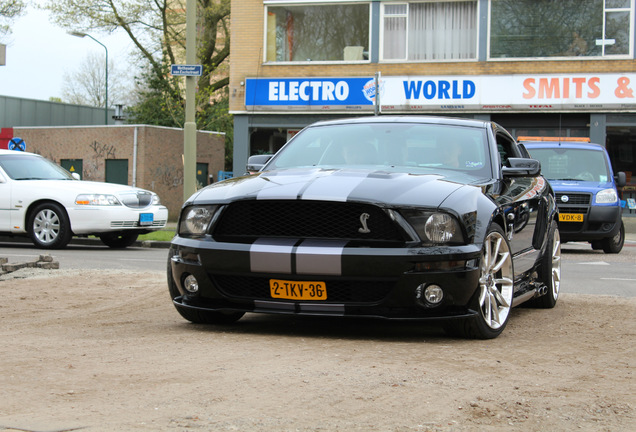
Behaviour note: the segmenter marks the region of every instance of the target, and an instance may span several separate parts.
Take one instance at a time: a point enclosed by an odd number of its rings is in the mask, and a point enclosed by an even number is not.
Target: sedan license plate
[[[153,214],[151,213],[141,213],[140,216],[139,221],[139,225],[142,226],[151,226],[153,223]]]
[[[559,221],[562,222],[583,222],[584,220],[584,216],[585,215],[581,214],[563,213],[559,213]]]
[[[276,298],[292,300],[327,300],[326,282],[307,281],[292,281],[286,280],[270,279],[270,291],[272,298]]]

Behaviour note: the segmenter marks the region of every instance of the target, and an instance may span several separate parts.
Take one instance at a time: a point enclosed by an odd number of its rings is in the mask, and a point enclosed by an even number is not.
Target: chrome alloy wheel
[[[552,291],[547,295],[552,295],[555,301],[558,297],[560,288],[561,274],[561,247],[560,234],[558,229],[555,229],[554,232],[552,244],[552,250],[551,254],[552,266],[551,274],[552,282]]]
[[[61,223],[57,213],[50,209],[43,209],[35,215],[33,222],[33,233],[41,243],[46,244],[53,243],[59,235],[61,227]]]
[[[484,248],[482,254],[481,265],[479,305],[480,312],[485,324],[492,329],[496,330],[505,324],[512,305],[513,291],[513,274],[512,259],[508,244],[502,234],[497,231],[491,231],[484,242]]]

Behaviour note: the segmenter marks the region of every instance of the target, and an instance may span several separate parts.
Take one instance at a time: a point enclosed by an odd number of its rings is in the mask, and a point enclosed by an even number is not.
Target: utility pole
[[[185,114],[184,137],[184,203],[196,190],[196,157],[197,153],[196,144],[195,96],[196,82],[197,77],[193,76],[186,76],[186,101]],[[195,64],[196,60],[196,0],[186,0],[186,63],[190,65]]]

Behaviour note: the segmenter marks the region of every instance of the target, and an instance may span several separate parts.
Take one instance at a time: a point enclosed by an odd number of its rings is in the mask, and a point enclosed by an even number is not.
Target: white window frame
[[[459,59],[438,59],[416,60],[408,60],[409,52],[409,23],[410,5],[416,3],[445,3],[470,1],[474,3],[478,14],[479,10],[479,0],[420,0],[406,1],[403,0],[399,1],[390,1],[381,3],[379,33],[379,58],[381,63],[440,63],[463,62],[473,62],[478,61],[479,51],[480,19],[477,14],[475,25],[476,30],[475,37],[475,54],[473,58]],[[405,30],[406,45],[405,58],[399,59],[384,59],[384,21],[387,16],[391,17],[393,16],[397,17],[399,15],[385,15],[385,5],[406,5],[406,32]]]
[[[633,0],[629,2],[630,6],[626,8],[610,8],[606,7],[608,0],[603,0],[603,20],[602,31],[603,35],[596,40],[603,41],[605,36],[607,12],[622,12],[626,11],[630,12],[630,20],[629,37],[630,45],[628,54],[605,54],[605,44],[602,45],[602,56],[584,56],[542,57],[521,57],[491,58],[491,38],[492,8],[492,0],[488,0],[488,14],[487,37],[487,61],[497,62],[516,61],[522,60],[525,61],[572,61],[597,60],[634,59],[634,32],[635,26],[634,22],[636,19],[634,11],[636,7]]]

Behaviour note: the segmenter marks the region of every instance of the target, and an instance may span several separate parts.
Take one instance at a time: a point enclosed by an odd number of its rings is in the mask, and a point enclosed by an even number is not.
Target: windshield
[[[0,165],[9,177],[14,180],[74,180],[69,172],[45,158],[17,152],[15,155],[5,155],[0,158]]]
[[[347,167],[384,170],[416,173],[443,170],[455,170],[477,176],[488,177],[491,173],[487,145],[486,130],[481,128],[431,124],[397,123],[353,123],[310,127],[295,136],[275,157],[266,169],[306,167],[333,168]]]
[[[544,148],[528,149],[533,158],[537,159],[541,162],[542,174],[549,180],[571,180],[595,182],[610,182],[611,176],[605,155],[602,151],[598,151],[585,149],[565,148]]]

